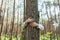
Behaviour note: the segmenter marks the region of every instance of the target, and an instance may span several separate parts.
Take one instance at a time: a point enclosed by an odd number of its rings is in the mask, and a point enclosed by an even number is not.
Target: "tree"
[[[25,3],[26,1],[24,8],[24,20],[25,20],[30,17],[34,18],[37,23],[39,22],[39,16],[38,11],[37,0],[26,0]],[[24,30],[22,40],[39,40],[39,29],[38,28],[34,28],[32,27],[28,24],[27,24],[24,29],[25,31]]]
[[[1,35],[3,28],[3,23],[5,14],[6,4],[6,0],[2,0],[1,6],[2,10],[1,8],[2,12],[2,16],[3,14],[1,24],[0,35],[0,40],[1,40]]]
[[[0,8],[0,19],[2,18],[1,14],[2,10]],[[1,21],[3,20],[0,20],[0,25],[1,23]]]
[[[59,9],[60,11],[60,0],[58,0]]]
[[[15,0],[14,0],[13,7],[13,17],[12,24],[11,35],[10,40],[12,40],[12,36],[14,24],[15,12]]]
[[[48,26],[49,32],[52,32],[53,31],[53,27],[52,23],[53,23],[51,11],[51,5],[52,5],[50,1],[45,2],[44,0],[45,4],[46,4],[46,11],[48,19],[48,23],[49,27]],[[47,9],[49,7],[50,19],[49,17]],[[52,34],[50,34],[50,40],[52,40]]]

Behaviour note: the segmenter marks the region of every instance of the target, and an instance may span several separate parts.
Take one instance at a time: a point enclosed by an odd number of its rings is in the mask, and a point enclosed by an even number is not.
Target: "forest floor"
[[[51,40],[49,39],[56,40],[60,40],[60,35],[56,36],[58,35],[52,36],[50,38],[50,34],[48,33],[47,34],[41,35],[40,36],[40,40]],[[10,35],[2,35],[1,38],[3,40],[9,40],[10,39]],[[16,39],[20,40],[21,36],[22,35],[19,35],[16,37],[12,35],[12,40],[18,40]]]

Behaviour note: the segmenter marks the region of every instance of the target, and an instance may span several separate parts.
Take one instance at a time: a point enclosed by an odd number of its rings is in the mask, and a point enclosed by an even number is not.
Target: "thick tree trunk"
[[[24,10],[25,16],[24,14],[24,19],[26,19],[30,17],[33,17],[38,24],[39,20],[39,16],[38,11],[37,0],[26,0],[25,3],[26,1],[25,8],[25,12]],[[28,23],[24,29],[22,40],[39,40],[39,30],[40,29],[36,28],[31,27]]]

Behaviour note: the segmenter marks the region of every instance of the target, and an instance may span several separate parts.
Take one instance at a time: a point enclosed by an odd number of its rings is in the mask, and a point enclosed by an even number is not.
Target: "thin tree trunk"
[[[16,40],[18,40],[18,35],[20,34],[18,34],[19,22],[19,10],[18,8],[17,20],[17,27],[16,36]]]
[[[58,0],[59,9],[60,11],[60,0]]]
[[[6,20],[7,18],[6,22],[6,26],[5,37],[6,37],[8,29],[8,14],[9,8],[7,8],[7,16]],[[6,38],[3,39],[6,40]]]
[[[49,26],[50,24],[49,28],[49,32],[51,32],[52,28],[51,22],[52,24],[52,19],[51,10],[50,10],[49,10],[51,18],[49,18],[48,11],[47,12],[47,7],[48,5],[46,5],[46,11],[48,19],[49,24],[48,22]],[[51,35],[50,33],[50,40],[52,40]],[[49,9],[50,9],[50,5],[49,4]],[[50,28],[50,26],[51,26],[51,27]]]
[[[12,36],[14,24],[15,12],[15,0],[14,0],[13,9],[13,17],[12,24],[11,35],[10,40],[12,40]]]
[[[3,3],[3,0],[2,1],[1,7],[3,11],[2,12],[3,12],[3,16],[2,16],[1,31],[0,31],[0,40],[1,40],[1,34],[3,29],[4,16],[5,16],[5,6],[4,6],[4,9],[2,8],[2,5],[4,5]],[[6,5],[6,4],[5,5]]]

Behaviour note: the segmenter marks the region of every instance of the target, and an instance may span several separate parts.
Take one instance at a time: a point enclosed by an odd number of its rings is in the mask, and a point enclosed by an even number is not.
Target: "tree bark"
[[[37,7],[38,3],[37,5],[37,0],[27,0],[25,1],[24,14],[24,20],[25,20],[30,17],[34,18],[36,20],[34,21],[38,23],[39,21],[39,17],[38,10],[38,5]],[[39,40],[39,30],[36,26],[36,28],[33,28],[31,25],[27,24],[24,29],[24,32],[22,33],[23,35],[21,40]]]
[[[15,0],[14,0],[13,7],[13,18],[12,23],[11,34],[10,40],[12,40],[13,30],[14,26],[14,22],[15,14]]]

